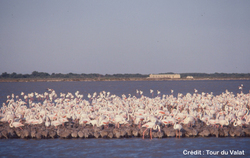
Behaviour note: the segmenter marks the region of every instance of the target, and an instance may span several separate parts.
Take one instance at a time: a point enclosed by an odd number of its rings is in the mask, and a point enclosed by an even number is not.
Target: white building
[[[181,78],[180,74],[151,74],[150,73],[149,78],[165,78],[176,79]]]
[[[195,77],[191,76],[188,76],[185,78],[189,79],[193,79]]]

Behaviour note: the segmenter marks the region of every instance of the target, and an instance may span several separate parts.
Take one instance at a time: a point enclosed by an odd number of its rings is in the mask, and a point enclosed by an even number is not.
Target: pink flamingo
[[[25,125],[19,122],[13,122],[13,120],[10,121],[12,122],[8,125],[12,128],[14,127],[17,128],[18,127],[23,130],[21,127],[22,126],[23,126]]]
[[[142,139],[144,139],[144,135],[147,129],[150,129],[150,137],[152,140],[152,127],[155,131],[155,129],[159,128],[159,132],[160,131],[160,127],[158,124],[157,126],[155,122],[149,122],[145,124],[141,127],[145,127],[147,128],[143,131],[143,135]]]

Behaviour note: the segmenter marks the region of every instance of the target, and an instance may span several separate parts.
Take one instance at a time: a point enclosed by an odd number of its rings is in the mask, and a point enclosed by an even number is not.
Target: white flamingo
[[[183,127],[179,124],[176,124],[176,121],[173,128],[176,130],[176,139],[177,137],[177,129],[179,132],[179,139],[180,137],[180,131],[182,128]]]
[[[147,129],[150,129],[150,137],[152,140],[152,127],[154,130],[158,128],[160,132],[160,126],[155,123],[157,122],[149,122],[143,125],[142,126],[142,127],[146,127],[147,128],[143,131],[143,135],[142,139],[144,139],[144,135]]]
[[[19,122],[13,122],[13,121],[12,119],[9,125],[11,128],[16,127],[14,128],[20,127],[18,128],[23,129],[21,127],[25,125]]]

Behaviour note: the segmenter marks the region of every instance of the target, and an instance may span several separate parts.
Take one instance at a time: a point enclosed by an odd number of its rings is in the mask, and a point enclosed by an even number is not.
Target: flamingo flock
[[[208,129],[201,129],[206,126],[217,129],[217,131],[229,126],[233,128],[249,129],[250,117],[249,113],[250,101],[250,93],[246,94],[242,92],[235,95],[227,90],[219,95],[213,95],[213,93],[203,93],[199,94],[195,88],[193,94],[189,93],[185,94],[179,93],[176,98],[173,94],[174,90],[171,90],[171,95],[166,95],[157,90],[157,96],[153,98],[154,92],[151,88],[150,91],[152,97],[145,97],[142,90],[136,90],[136,97],[129,94],[127,97],[124,93],[121,97],[115,95],[111,95],[110,92],[103,91],[99,93],[88,94],[88,100],[83,99],[83,95],[78,91],[74,93],[60,93],[58,96],[54,90],[49,88],[42,95],[35,92],[25,94],[21,92],[20,96],[12,94],[7,96],[7,101],[3,103],[0,112],[0,123],[4,123],[8,124],[10,128],[18,128],[22,131],[22,127],[43,125],[48,129],[52,128],[55,129],[63,127],[70,123],[77,124],[83,129],[89,127],[94,129],[103,127],[107,131],[111,128],[116,131],[122,128],[134,127],[141,133],[143,140],[146,131],[150,128],[150,137],[152,140],[152,130],[168,135],[169,133],[168,129],[172,127],[175,131],[175,136],[182,136],[181,131],[196,130],[196,136],[203,133]],[[76,137],[79,137],[80,133],[78,129]],[[239,89],[242,90],[242,84]],[[59,133],[63,133],[59,129]],[[211,135],[211,130],[209,130]]]

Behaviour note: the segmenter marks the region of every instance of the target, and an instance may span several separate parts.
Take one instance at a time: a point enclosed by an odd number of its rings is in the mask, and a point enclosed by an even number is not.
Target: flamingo
[[[242,127],[245,123],[247,121],[244,121],[240,119],[236,120],[237,119],[234,119],[235,123],[234,121],[234,126],[240,126],[242,129]]]
[[[173,95],[174,91],[175,90],[171,90],[171,94]]]
[[[160,93],[161,93],[158,89],[157,91],[158,97],[160,97]]]
[[[241,94],[243,91],[243,85],[242,83],[240,87],[239,85],[239,89],[241,90]]]
[[[92,124],[93,128],[93,129],[95,128],[93,127],[98,125],[98,120],[96,119],[94,120],[90,120],[89,123]]]
[[[9,112],[9,114],[7,114],[6,119],[8,120],[8,124],[9,123],[14,120],[15,116],[13,113],[14,112]]]
[[[88,92],[88,96],[90,102],[91,100],[91,96]]]
[[[45,124],[46,128],[50,126],[51,124],[50,120],[49,122],[49,117],[46,117],[46,121]]]
[[[116,115],[116,117],[114,119],[115,125],[115,129],[117,125],[118,127],[119,129],[119,125],[120,123],[125,121],[125,120],[122,116],[118,115]]]
[[[41,118],[37,119],[28,119],[25,123],[34,125],[41,124],[43,121],[43,119]]]
[[[188,117],[186,117],[183,121],[182,120],[183,124],[190,124],[190,128],[193,124],[194,126],[195,121],[194,117],[190,116]]]
[[[221,129],[224,125],[228,126],[229,124],[229,120],[227,119],[225,120],[219,120],[219,122],[221,126]]]
[[[143,131],[143,135],[142,139],[144,139],[144,135],[147,129],[150,129],[150,137],[152,140],[152,127],[155,131],[155,129],[159,128],[159,132],[160,130],[160,126],[155,124],[157,123],[155,122],[149,122],[143,125],[142,126],[142,127],[146,127],[147,128]]]
[[[176,121],[173,128],[176,130],[176,139],[177,137],[177,130],[179,130],[179,139],[180,137],[180,131],[182,128],[183,127],[179,124],[176,124]]]
[[[104,120],[100,120],[99,123],[99,127],[103,125],[106,126],[107,129],[109,125],[109,120],[107,119],[102,119]]]
[[[51,121],[51,125],[56,127],[57,129],[57,126],[61,125],[63,123],[58,120],[54,120],[56,121]]]
[[[89,124],[90,120],[89,118],[82,118],[79,120],[79,124]]]
[[[11,128],[16,127],[14,128],[20,127],[18,128],[23,129],[21,127],[25,125],[19,122],[13,122],[13,121],[12,119],[9,125]]]
[[[142,98],[143,91],[140,91],[140,94]]]
[[[154,94],[152,89],[150,89],[150,93],[152,94],[152,98]]]
[[[198,90],[196,89],[193,90],[195,91],[193,92],[198,93]]]
[[[135,120],[134,118],[134,122],[137,126],[138,124],[139,130],[141,128],[141,124],[144,119],[145,119],[144,116],[138,115],[140,116],[136,116]]]
[[[139,90],[137,88],[136,91],[137,97],[139,94]]]
[[[170,124],[169,118],[165,118],[167,117],[165,115],[162,120],[161,118],[161,124],[162,122],[165,126]],[[171,119],[171,118],[170,117],[170,119]]]

